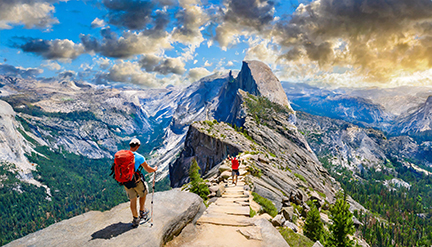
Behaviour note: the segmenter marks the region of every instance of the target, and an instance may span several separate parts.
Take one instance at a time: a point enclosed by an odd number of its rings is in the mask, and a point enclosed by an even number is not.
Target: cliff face
[[[184,148],[176,162],[170,165],[169,173],[172,187],[179,187],[188,182],[189,165],[193,159],[196,159],[201,169],[201,174],[205,174],[222,161],[227,155],[227,154],[238,153],[246,148],[243,147],[248,140],[232,134],[233,129],[229,125],[220,126],[210,121],[205,122],[199,122],[193,123],[190,127],[185,141]],[[218,138],[209,135],[207,130],[213,128],[213,126],[218,129]],[[225,135],[225,139],[221,137]]]
[[[264,63],[257,61],[243,61],[242,68],[237,77],[235,78],[230,74],[228,81],[223,87],[218,98],[218,103],[213,114],[213,118],[222,121],[231,123],[233,122],[233,118],[238,112],[238,108],[241,104],[236,96],[239,89],[249,93],[253,95],[266,97],[271,101],[292,109],[289,103],[286,95],[278,78],[274,75],[269,67]],[[235,123],[238,125],[242,123]]]
[[[430,140],[432,136],[432,95],[427,98],[425,103],[419,106],[417,110],[410,114],[400,119],[399,119],[394,131],[403,134],[408,134],[414,136],[419,137],[425,140]]]
[[[278,78],[273,74],[271,70],[267,65],[262,62],[258,61],[243,61],[243,63],[241,71],[236,79],[236,83],[238,84],[238,88],[244,91],[248,92],[253,95],[262,96],[267,98],[271,101],[279,104],[285,106],[290,107],[288,99]]]
[[[312,195],[319,200],[333,202],[335,193],[340,187],[329,175],[319,162],[303,136],[298,132],[296,127],[289,120],[294,113],[288,108],[271,102],[265,98],[253,96],[239,89],[237,96],[239,101],[243,102],[241,107],[236,107],[243,112],[236,116],[241,116],[245,125],[238,131],[224,123],[210,122],[210,121],[194,123],[191,127],[186,138],[185,147],[178,160],[170,168],[170,178],[173,186],[180,186],[188,181],[188,171],[191,159],[196,158],[202,174],[207,177],[211,176],[214,172],[214,167],[218,167],[228,154],[233,155],[240,153],[252,155],[247,163],[258,173],[254,175],[250,174],[247,179],[253,186],[253,190],[259,194],[271,200],[279,210],[288,202],[292,201],[298,204],[302,204],[309,199]],[[363,208],[353,201],[352,205],[358,208]],[[320,197],[315,191],[321,193]]]

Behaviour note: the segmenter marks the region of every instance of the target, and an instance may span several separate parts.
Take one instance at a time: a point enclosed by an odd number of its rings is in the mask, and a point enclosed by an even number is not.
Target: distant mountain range
[[[432,93],[432,87],[415,87],[383,88],[361,89],[343,88],[333,89],[314,87],[303,83],[295,83],[283,82],[282,85],[294,109],[316,115],[339,119],[365,127],[371,127],[379,129],[394,136],[401,135],[410,135],[415,137],[431,139],[432,136],[430,131],[432,127],[431,119],[432,113],[430,105]]]
[[[0,121],[6,131],[1,132],[4,142],[0,143],[2,162],[17,163],[23,179],[27,178],[34,166],[29,165],[24,154],[31,154],[33,145],[47,145],[53,150],[63,150],[95,159],[105,157],[110,159],[116,150],[127,147],[128,140],[133,137],[141,138],[144,144],[141,151],[151,155],[150,163],[159,165],[163,171],[158,179],[165,177],[168,173],[168,166],[173,163],[182,148],[189,125],[193,122],[213,118],[223,121],[229,121],[231,102],[226,100],[235,97],[232,87],[235,77],[231,74],[214,74],[198,81],[185,88],[173,87],[162,89],[140,89],[132,87],[111,87],[67,80],[34,80],[0,76],[0,98],[5,109],[10,109],[12,118],[3,117]],[[367,89],[328,89],[315,87],[305,84],[282,82],[283,89],[294,109],[317,115],[343,120],[364,127],[373,127],[394,135],[409,135],[428,139],[431,135],[431,102],[432,88],[428,87],[419,88]],[[246,82],[253,72],[258,81],[278,81],[272,73],[256,73],[264,68],[250,70],[248,66],[260,66],[259,63],[249,63],[238,77],[240,84],[235,87],[251,91],[258,89],[246,88],[251,84]],[[281,98],[282,89],[273,89],[267,93],[270,98]],[[9,155],[11,149],[16,151],[14,156]],[[262,77],[272,75],[272,78]]]

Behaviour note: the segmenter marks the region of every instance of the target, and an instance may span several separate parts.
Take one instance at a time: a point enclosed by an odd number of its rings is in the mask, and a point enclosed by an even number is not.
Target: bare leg
[[[145,193],[144,196],[139,198],[140,210],[141,211],[145,211],[145,205],[146,197],[147,193]]]
[[[137,198],[135,197],[133,198],[131,198],[130,201],[130,208],[132,212],[133,217],[138,217],[137,206]]]

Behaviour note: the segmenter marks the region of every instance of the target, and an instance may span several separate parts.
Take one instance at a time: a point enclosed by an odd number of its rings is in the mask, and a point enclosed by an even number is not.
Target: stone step
[[[249,195],[239,194],[224,194],[223,193],[222,198],[249,198]]]
[[[225,195],[244,195],[244,191],[226,191],[222,194]]]
[[[226,190],[224,191],[235,192],[242,192],[244,191],[243,187],[228,187],[224,189]]]
[[[243,206],[248,206],[250,205],[249,202],[239,202],[233,201],[235,202],[215,202],[215,205],[222,206],[234,206],[238,205]]]
[[[207,214],[200,217],[197,222],[198,225],[205,224],[212,224],[225,226],[244,227],[249,226],[253,226],[255,225],[250,218],[242,216],[223,215]]]
[[[218,198],[215,202],[215,203],[219,202],[220,203],[242,203],[246,202],[248,203],[250,202],[249,198]]]
[[[239,206],[241,205],[235,206],[236,205],[230,206],[218,206],[214,204],[211,204],[207,210],[206,210],[208,214],[219,214],[238,215],[249,216],[250,212],[249,206]]]

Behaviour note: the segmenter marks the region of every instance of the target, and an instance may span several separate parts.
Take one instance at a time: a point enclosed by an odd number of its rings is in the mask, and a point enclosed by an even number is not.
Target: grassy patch
[[[253,218],[257,213],[257,212],[250,207],[250,218]]]
[[[294,175],[302,181],[306,183],[307,183],[306,179],[300,174],[294,173]]]
[[[257,168],[255,165],[251,165],[247,167],[247,171],[253,176],[260,178],[261,178],[262,174],[262,173],[261,169]]]
[[[322,198],[326,198],[326,195],[323,193],[319,191],[316,191]]]
[[[292,229],[288,228],[279,228],[279,231],[280,233],[286,241],[291,247],[312,247],[314,243],[313,241],[312,241],[308,238],[300,234],[295,233]]]
[[[267,213],[273,217],[274,217],[277,215],[278,211],[276,207],[274,205],[270,200],[263,197],[254,192],[252,192],[253,197],[255,197],[252,199],[262,206],[262,211],[263,213]]]

